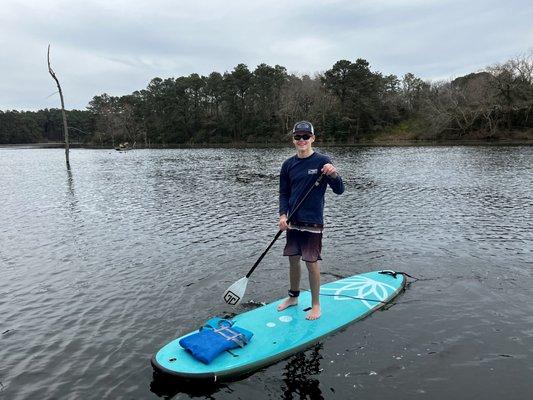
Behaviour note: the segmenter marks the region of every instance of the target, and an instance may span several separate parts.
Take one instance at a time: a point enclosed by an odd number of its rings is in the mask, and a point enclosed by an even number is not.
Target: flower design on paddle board
[[[341,301],[344,300],[353,300],[354,296],[359,299],[378,300],[374,301],[361,300],[370,310],[379,304],[377,301],[384,301],[395,291],[395,287],[382,282],[377,281],[364,276],[355,276],[355,277],[343,279],[344,280],[329,283],[326,287],[322,287],[320,291],[327,292],[331,292],[335,295],[332,299]]]

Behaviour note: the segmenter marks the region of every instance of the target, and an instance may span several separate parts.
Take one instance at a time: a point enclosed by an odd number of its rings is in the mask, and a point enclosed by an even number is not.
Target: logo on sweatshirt
[[[308,174],[317,174],[318,170],[316,169],[308,169]]]

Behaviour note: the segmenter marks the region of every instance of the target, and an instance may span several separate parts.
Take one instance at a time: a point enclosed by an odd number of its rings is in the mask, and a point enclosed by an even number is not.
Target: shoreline
[[[434,146],[438,147],[445,146],[529,146],[533,145],[533,140],[521,139],[499,139],[495,140],[440,140],[436,141],[432,140],[382,140],[364,141],[352,143],[334,143],[317,141],[315,145],[318,147],[343,147],[347,148],[354,147],[403,147]],[[100,146],[88,145],[80,143],[69,143],[70,149],[88,149],[115,150],[119,152],[126,152],[131,150],[148,149],[197,149],[218,148],[229,149],[233,148],[237,149],[254,148],[282,148],[287,147],[288,143],[237,143],[175,144],[157,145],[145,147],[141,146],[124,150],[118,150],[112,146]],[[64,148],[64,144],[60,142],[42,142],[40,143],[4,144],[0,144],[0,148],[7,149],[55,149]]]

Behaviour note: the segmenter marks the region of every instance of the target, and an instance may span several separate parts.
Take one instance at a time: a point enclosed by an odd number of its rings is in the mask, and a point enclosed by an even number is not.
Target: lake
[[[0,148],[0,361],[0,399],[105,399],[192,398],[248,399],[345,398],[383,399],[414,398],[443,399],[526,399],[533,394],[533,146],[445,146],[318,148],[333,158],[346,184],[346,193],[337,197],[329,189],[326,198],[322,282],[377,269],[404,271],[418,278],[397,300],[395,305],[352,325],[311,348],[242,379],[212,387],[154,380],[149,358],[165,343],[202,325],[210,316],[240,313],[284,296],[288,287],[288,262],[281,254],[285,237],[277,242],[251,278],[244,303],[233,309],[220,298],[226,288],[246,273],[277,232],[278,174],[282,161],[293,154],[293,149],[187,149],[126,151],[75,149],[70,154],[72,170],[66,171],[63,149]],[[303,273],[303,287],[308,287],[307,275]]]

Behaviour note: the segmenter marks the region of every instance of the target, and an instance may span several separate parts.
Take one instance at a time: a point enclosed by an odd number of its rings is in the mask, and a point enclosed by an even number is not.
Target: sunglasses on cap
[[[306,141],[310,139],[312,135],[308,134],[304,134],[300,135],[301,134],[295,134],[294,136],[293,134],[293,139],[297,141],[300,141],[298,140],[302,139]]]

